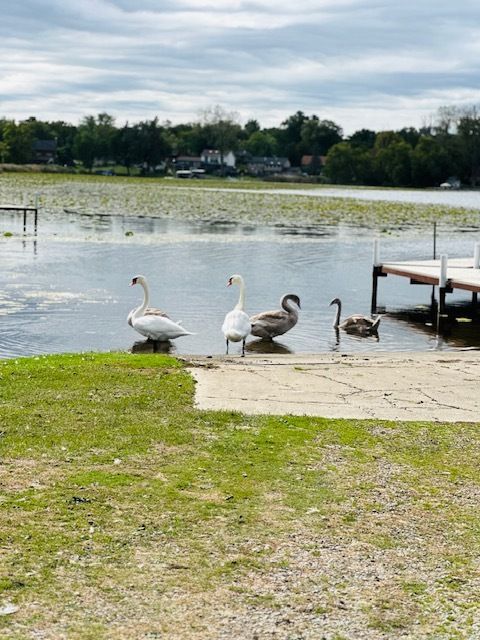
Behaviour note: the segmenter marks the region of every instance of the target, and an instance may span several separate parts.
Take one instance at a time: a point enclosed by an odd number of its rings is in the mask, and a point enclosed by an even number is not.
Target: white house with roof
[[[200,155],[201,159],[205,166],[210,167],[214,166],[216,167],[220,167],[222,158],[219,150],[213,149],[204,149]],[[228,167],[235,168],[236,164],[236,159],[235,155],[232,151],[228,151],[223,154],[223,164]]]

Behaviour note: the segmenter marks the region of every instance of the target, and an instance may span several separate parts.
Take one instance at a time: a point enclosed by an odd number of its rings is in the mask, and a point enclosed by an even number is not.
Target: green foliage
[[[143,175],[153,175],[158,166],[166,170],[173,155],[199,156],[203,149],[217,149],[223,157],[230,150],[241,150],[253,156],[277,156],[288,157],[292,166],[300,167],[303,154],[318,158],[331,152],[326,175],[334,183],[395,186],[436,186],[452,175],[473,186],[480,183],[480,116],[476,106],[464,108],[443,107],[439,110],[436,124],[418,129],[413,127],[377,132],[361,128],[344,141],[341,127],[334,122],[298,111],[284,120],[279,127],[262,128],[257,120],[249,120],[243,128],[237,121],[237,115],[217,106],[206,111],[199,122],[172,125],[168,122],[159,125],[158,118],[116,127],[114,118],[106,113],[86,117],[76,126],[60,121],[44,122],[32,117],[18,123],[6,118],[0,119],[0,163],[27,164],[32,162],[32,144],[40,140],[57,140],[56,162],[61,165],[73,167],[77,159],[89,172],[97,165],[111,166],[116,162],[122,165],[128,175],[140,166]],[[319,173],[321,169],[319,160],[310,172]],[[336,148],[339,143],[349,145]]]
[[[305,121],[302,125],[300,132],[303,153],[310,155],[325,155],[332,146],[339,143],[342,139],[342,129],[332,121],[328,120],[319,120],[316,116],[312,116],[311,118]]]
[[[453,174],[455,169],[452,159],[445,148],[437,138],[430,136],[422,136],[411,155],[412,167],[412,181],[416,186],[429,187],[439,185],[447,177]]]
[[[253,156],[262,157],[274,156],[278,155],[278,148],[277,141],[272,134],[262,131],[254,131],[244,144],[244,149]]]

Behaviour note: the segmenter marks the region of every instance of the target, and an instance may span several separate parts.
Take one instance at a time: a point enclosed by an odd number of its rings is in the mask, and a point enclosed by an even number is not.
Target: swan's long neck
[[[281,307],[288,313],[290,314],[294,314],[298,315],[298,313],[297,309],[293,306],[292,305],[293,301],[291,297],[287,294],[282,297],[280,303]]]
[[[148,286],[146,282],[141,281],[139,283],[142,287],[144,291],[144,296],[143,303],[135,310],[134,314],[134,318],[136,318],[141,317],[144,313],[149,303],[149,291]]]
[[[338,328],[339,324],[340,324],[341,306],[341,302],[339,301],[335,304],[337,304],[337,310],[335,318],[333,325],[334,328]]]
[[[244,311],[245,301],[245,285],[243,280],[242,278],[239,282],[240,291],[239,295],[239,299],[237,304],[234,308],[239,310]]]

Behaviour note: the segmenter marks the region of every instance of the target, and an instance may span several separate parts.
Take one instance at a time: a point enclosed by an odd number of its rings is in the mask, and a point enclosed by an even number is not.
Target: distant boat
[[[460,189],[461,185],[461,181],[456,178],[450,178],[444,182],[440,184],[440,188],[446,190],[453,190]]]

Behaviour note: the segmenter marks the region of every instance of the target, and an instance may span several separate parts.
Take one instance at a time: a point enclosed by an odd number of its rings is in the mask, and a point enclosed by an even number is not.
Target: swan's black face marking
[[[136,277],[134,278],[133,278],[130,284],[130,286],[133,286],[137,284],[137,277]]]
[[[233,278],[229,278],[228,282],[227,283],[227,287],[232,285],[233,284],[232,279]]]

